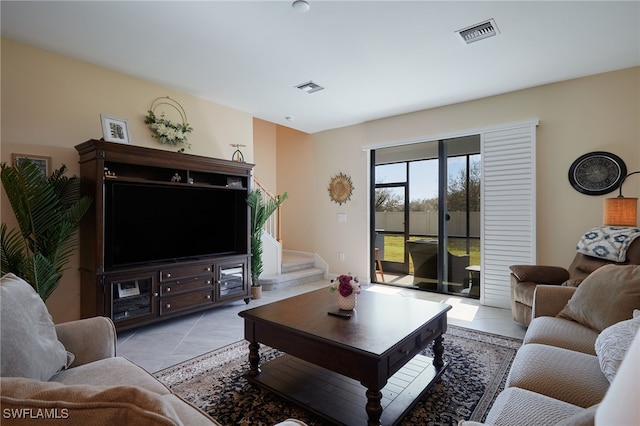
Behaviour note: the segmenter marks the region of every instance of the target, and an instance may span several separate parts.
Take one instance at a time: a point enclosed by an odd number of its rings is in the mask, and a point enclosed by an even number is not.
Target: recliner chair
[[[587,255],[577,252],[568,269],[556,266],[534,265],[510,265],[511,306],[513,319],[527,327],[531,321],[532,310],[535,287],[540,284],[551,285],[560,285],[576,287],[590,274],[601,266],[612,264],[640,264],[640,238],[636,238],[628,247],[625,262],[617,262]]]

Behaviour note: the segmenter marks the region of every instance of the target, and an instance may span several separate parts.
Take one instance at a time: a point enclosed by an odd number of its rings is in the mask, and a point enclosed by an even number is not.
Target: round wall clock
[[[332,178],[331,178],[328,189],[329,195],[331,200],[341,205],[350,199],[352,193],[354,188],[350,176],[340,173]]]
[[[624,162],[620,157],[608,152],[597,151],[585,154],[576,159],[569,168],[568,177],[571,184],[577,191],[589,195],[601,195],[609,193],[616,190],[621,181],[626,175],[627,170]]]

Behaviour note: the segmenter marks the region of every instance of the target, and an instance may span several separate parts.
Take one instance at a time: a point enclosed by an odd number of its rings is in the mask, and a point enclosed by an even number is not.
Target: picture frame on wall
[[[103,140],[110,142],[115,142],[127,144],[131,144],[131,140],[128,125],[128,120],[109,116],[101,113],[101,118],[103,133]]]
[[[32,161],[38,165],[45,177],[49,177],[50,171],[51,157],[47,156],[34,155],[30,154],[21,154],[13,153],[12,156],[12,162],[14,166],[19,164],[26,159],[28,159]]]

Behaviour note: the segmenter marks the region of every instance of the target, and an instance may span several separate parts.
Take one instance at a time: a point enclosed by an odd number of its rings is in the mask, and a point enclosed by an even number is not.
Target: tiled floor
[[[154,372],[243,339],[243,320],[237,312],[316,289],[329,286],[329,281],[317,281],[288,289],[264,292],[261,299],[251,301],[249,305],[241,301],[217,308],[141,328],[118,333],[117,354],[126,357],[149,371]],[[404,297],[412,297],[451,304],[453,308],[448,313],[449,324],[480,330],[497,334],[520,338],[524,336],[525,328],[512,320],[510,310],[481,306],[478,300],[438,294],[384,285],[372,285],[364,287],[362,291],[376,291]]]

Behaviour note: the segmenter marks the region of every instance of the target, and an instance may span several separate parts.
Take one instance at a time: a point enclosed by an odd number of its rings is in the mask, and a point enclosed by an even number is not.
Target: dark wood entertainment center
[[[237,300],[250,301],[250,272],[249,210],[246,200],[250,189],[252,164],[97,140],[90,140],[75,147],[79,154],[82,193],[93,198],[92,207],[83,220],[80,233],[81,313],[83,318],[100,315],[112,318],[118,329],[127,329],[207,309]],[[126,207],[126,200],[115,201],[117,191],[128,191],[137,187],[141,195],[165,191],[169,194],[179,194],[178,200],[189,200],[186,206],[169,206],[174,210],[183,207],[186,211],[174,219],[197,231],[192,235],[178,235],[183,241],[194,241],[195,250],[187,243],[172,245],[167,255],[161,254],[154,258],[158,247],[149,247],[149,251],[130,249],[128,255],[122,255],[113,235],[133,234],[145,225],[139,220],[132,225],[126,224],[128,211],[115,211]],[[218,244],[209,221],[220,221],[220,211],[225,211],[227,221],[219,228],[225,235],[226,241]],[[161,240],[164,231],[172,228],[175,223],[163,224],[161,229],[141,230],[140,235],[161,235],[155,240]],[[195,216],[191,197],[204,197],[202,210]],[[206,241],[212,242],[210,251],[202,254],[193,250],[209,251]],[[150,218],[149,224],[154,224],[159,218]],[[117,226],[127,228],[119,232]]]

